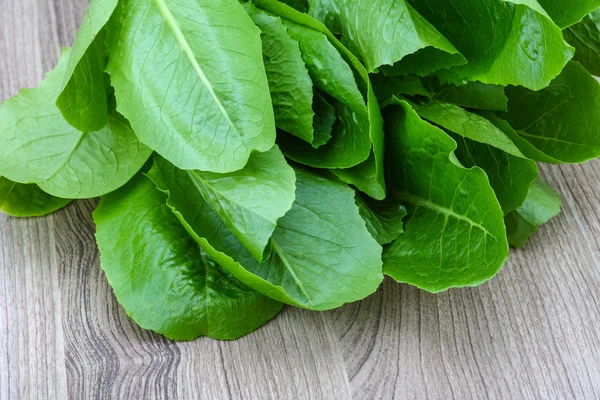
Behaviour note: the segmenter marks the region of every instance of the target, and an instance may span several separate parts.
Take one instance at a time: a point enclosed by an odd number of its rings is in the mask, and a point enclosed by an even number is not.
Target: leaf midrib
[[[191,171],[187,171],[190,176],[195,187],[201,192],[200,187],[199,189],[198,184],[202,184],[206,189],[212,192],[219,197],[226,200],[231,203],[234,204],[240,208],[250,212],[251,214],[256,216],[260,219],[266,221],[270,225],[274,225],[268,219],[254,210],[248,207],[232,198],[228,196],[222,191],[219,190],[208,181],[201,176],[199,172],[194,170],[189,170]]]
[[[208,79],[198,62],[191,47],[187,41],[176,19],[165,0],[154,0],[159,12],[171,30],[177,41],[182,51],[184,52],[199,78],[208,90],[211,96],[228,122],[231,128],[240,134],[220,100],[217,95],[211,83]]]
[[[301,281],[292,267],[290,263],[287,259],[283,250],[274,237],[272,237],[271,242],[273,250],[279,257],[286,268],[289,272],[293,279],[296,283],[303,294],[306,297],[308,305],[313,305],[312,300]]]
[[[469,224],[474,227],[478,228],[486,234],[498,241],[498,238],[494,235],[482,225],[465,216],[461,215],[450,209],[437,204],[431,201],[418,196],[403,192],[399,192],[398,195],[399,199],[406,201],[417,206],[420,206],[450,217],[460,220]]]
[[[83,141],[87,133],[86,132],[78,131],[79,135],[78,139],[72,148],[70,149],[69,154],[53,174],[42,182],[41,183],[49,182],[62,172],[62,171],[69,162]]]
[[[600,147],[595,146],[584,143],[578,143],[558,138],[551,137],[547,137],[530,133],[522,130],[518,130],[517,133],[522,136],[543,141],[550,141],[554,142],[561,143],[568,145],[583,147],[600,148]]]

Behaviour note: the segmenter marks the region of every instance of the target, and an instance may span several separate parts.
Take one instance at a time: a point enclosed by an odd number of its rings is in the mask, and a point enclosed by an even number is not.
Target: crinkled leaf
[[[421,117],[435,124],[443,127],[459,135],[480,143],[488,144],[504,151],[514,156],[524,158],[526,158],[519,149],[506,134],[495,126],[488,120],[476,114],[469,112],[462,108],[452,104],[444,103],[434,100],[424,105],[411,103],[413,107]]]
[[[36,184],[23,184],[14,182],[4,177],[0,176],[0,211],[15,217],[34,217],[47,215],[64,207],[72,201],[52,196],[43,191]]]
[[[499,129],[506,134],[526,157],[535,161],[556,164],[560,163],[560,161],[546,154],[535,147],[528,141],[517,133],[508,123],[491,112],[483,111],[478,113],[494,124]]]
[[[22,183],[37,183],[45,191],[52,195],[64,198],[86,198],[95,197],[117,189],[128,181],[143,165],[151,154],[151,150],[139,142],[130,127],[117,116],[109,116],[107,125],[98,131],[86,132],[79,131],[66,122],[54,102],[59,91],[69,57],[67,49],[56,67],[37,88],[24,90],[18,95],[6,101],[0,110],[0,174],[11,180]]]
[[[561,201],[560,197],[547,183],[540,179],[534,182],[529,191],[528,197],[521,207],[506,216],[505,221],[510,245],[516,247],[522,247],[537,230],[540,226],[546,223],[551,219],[559,214],[561,210]]]
[[[500,117],[506,120],[521,138],[552,159],[562,162],[573,163],[583,162],[600,156],[600,100],[600,85],[578,62],[570,62],[560,76],[551,83],[549,87],[536,92],[520,87],[508,87],[506,91],[509,101],[509,110]],[[536,160],[548,162],[549,160],[525,154]]]
[[[437,85],[433,87],[435,93],[434,98],[439,101],[458,105],[462,107],[484,110],[499,111],[507,111],[508,99],[504,92],[504,87],[499,85],[490,85],[479,82],[470,82],[463,85],[444,84],[446,85]]]
[[[276,300],[300,307],[319,310],[331,309],[363,298],[374,292],[382,281],[381,264],[381,248],[368,232],[355,204],[353,190],[340,182],[323,178],[300,169],[296,170],[297,179],[296,200],[291,210],[279,221],[271,241],[272,253],[269,259],[262,263],[257,262],[230,231],[221,219],[207,204],[198,192],[190,189],[193,185],[186,173],[158,159],[150,175],[157,185],[169,195],[168,203],[180,220],[205,251],[231,273],[247,285]]]
[[[381,201],[376,201],[367,197],[357,194],[356,199],[360,214],[366,224],[367,228],[371,234],[377,241],[381,245],[389,244],[398,238],[403,232],[403,220],[407,213],[406,208],[400,204],[397,200],[392,199],[388,199]]]
[[[388,162],[395,196],[407,207],[408,215],[403,234],[386,249],[384,256],[384,272],[400,282],[408,283],[431,292],[438,292],[454,287],[478,285],[494,276],[508,257],[508,246],[504,224],[504,215],[484,172],[478,168],[467,169],[450,160],[457,144],[441,130],[420,119],[407,102],[398,101],[399,106],[391,109],[386,122],[386,135],[389,141]]]
[[[303,58],[315,86],[338,101],[335,107],[339,121],[333,128],[331,141],[315,150],[312,146],[289,137],[283,137],[280,141],[282,149],[287,156],[298,162],[315,167],[324,168],[346,168],[354,166],[364,161],[368,158],[372,146],[369,135],[369,120],[366,103],[358,87],[352,70],[337,50],[330,42],[325,34],[295,23],[286,20],[285,24],[291,37],[299,42]]]
[[[566,29],[563,33],[566,41],[575,47],[576,51],[573,59],[579,62],[592,74],[596,76],[600,76],[600,8],[593,12],[584,18],[581,22]]]
[[[96,131],[104,127],[108,122],[108,111],[104,71],[107,60],[106,56],[104,28],[117,6],[118,0],[92,0],[82,22],[73,45],[68,65],[65,73],[62,87],[56,103],[66,121],[78,130],[85,131]]]
[[[341,27],[341,42],[364,62],[368,72],[373,72],[381,66],[394,66],[392,70],[394,74],[416,74],[424,76],[437,70],[467,63],[454,46],[404,0],[332,0],[324,2],[313,8],[312,16],[323,18],[322,23],[335,22],[330,28]]]
[[[317,148],[327,143],[331,138],[334,125],[337,118],[335,109],[324,96],[335,98],[314,87],[298,43],[288,33],[280,18],[263,10],[258,9],[248,2],[244,6],[249,15],[261,30],[261,36],[263,44],[263,55],[273,103],[277,127],[301,139]],[[331,68],[320,81],[327,82],[321,87],[325,87],[337,94],[346,95],[350,102],[356,101],[360,108],[364,108],[362,98],[349,68],[340,76],[346,80],[337,81],[337,76],[331,75]],[[317,51],[317,54],[327,54],[335,51],[328,42],[323,48],[329,51]],[[341,90],[336,90],[336,87],[342,87],[349,85],[351,93],[345,93]],[[320,76],[320,72],[313,66],[312,70],[313,76]],[[311,54],[311,50],[305,47],[304,51]],[[326,37],[319,37],[326,41]],[[353,86],[356,90],[352,94]],[[293,149],[297,146],[289,146]]]
[[[343,181],[354,186],[374,199],[381,200],[386,197],[386,188],[383,163],[384,153],[383,118],[380,111],[377,99],[369,83],[368,100],[370,127],[370,136],[373,147],[368,159],[364,162],[351,168],[345,169],[332,169],[332,172]]]
[[[278,135],[278,143],[286,156],[297,162],[317,168],[347,168],[358,165],[369,157],[372,145],[368,133],[368,124],[356,124],[353,119],[356,115],[345,107],[338,104],[336,108],[338,119],[333,126],[330,139],[324,144],[316,148],[309,144],[283,132]]]
[[[342,168],[354,166],[367,159],[371,148],[371,144],[368,134],[368,118],[366,104],[359,90],[352,70],[337,50],[323,33],[284,19],[284,24],[290,37],[299,44],[302,58],[316,87],[338,100],[337,109],[338,115],[341,120],[332,133],[332,139],[325,145],[316,150],[310,145],[290,136],[283,136],[279,142],[286,155],[295,161],[315,167],[326,168]],[[312,137],[308,142],[313,143]]]
[[[538,169],[535,161],[512,155],[490,145],[481,143],[456,135],[451,135],[456,141],[458,146],[455,154],[462,165],[468,168],[476,166],[484,170],[488,177],[504,213],[506,214],[520,207],[527,197],[531,185],[536,179],[538,175]]]
[[[336,8],[339,4],[337,0],[308,0],[309,6],[308,14],[317,20],[322,22],[332,33],[338,36],[342,34],[343,29],[340,17],[340,10]]]
[[[244,5],[246,11],[256,25],[260,27],[264,62],[274,109],[276,126],[312,144],[316,141],[313,126],[314,113],[313,108],[313,85],[299,48],[298,42],[290,37],[280,18],[257,9],[249,2]]]
[[[151,180],[139,174],[126,186],[115,192],[103,197],[94,215],[97,228],[96,238],[101,255],[101,265],[119,301],[131,318],[144,328],[152,330],[176,340],[191,340],[201,336],[207,336],[217,339],[235,339],[254,331],[278,313],[282,305],[250,289],[221,268],[193,239],[166,205],[166,196],[157,189]]]
[[[538,0],[538,1],[557,24],[562,28],[575,24],[580,21],[587,14],[600,7],[600,0]]]
[[[358,59],[340,43],[338,39],[319,21],[288,6],[275,0],[255,0],[254,3],[260,8],[277,15],[286,20],[324,34],[340,53],[343,58],[349,63],[358,79],[357,84],[366,94],[369,126],[367,127],[372,146],[372,150],[364,162],[350,168],[334,170],[335,174],[346,183],[354,185],[360,190],[377,199],[384,199],[386,192],[383,165],[383,122],[377,99],[373,91],[367,71]],[[338,110],[339,125],[337,124],[340,130],[338,136],[339,142],[348,143],[350,139],[340,139],[340,134],[344,137],[350,135],[354,141],[361,140],[361,146],[348,146],[344,144],[340,157],[345,153],[347,157],[352,157],[358,159],[363,157],[362,149],[363,131],[352,136],[350,132],[352,127],[357,127],[357,123],[353,119],[350,127],[345,126],[348,120],[348,112],[340,114]],[[311,157],[321,164],[328,151],[328,146],[332,147],[336,136],[335,128],[334,126],[333,139],[311,156],[303,155],[307,160]],[[302,151],[308,153],[311,148],[303,148]],[[298,147],[302,146],[302,143],[298,143]]]
[[[426,105],[414,105],[413,107],[420,116],[455,134],[451,135],[458,145],[455,153],[458,159],[465,167],[470,168],[476,166],[484,170],[487,175],[505,214],[518,208],[524,202],[533,181],[537,178],[538,172],[535,162],[526,158],[506,134],[486,119],[476,114],[471,113],[455,105],[433,101]]]
[[[223,173],[242,169],[253,151],[267,151],[274,145],[275,127],[272,105],[262,55],[260,32],[237,0],[224,0],[216,2],[208,0],[162,0],[150,1],[122,0],[109,27],[110,60],[107,69],[111,76],[118,101],[117,108],[129,121],[141,140],[180,168],[193,169]]]
[[[221,174],[192,170],[185,171],[194,186],[188,190],[197,190],[202,197],[219,216],[228,228],[259,262],[263,260],[263,254],[276,227],[278,219],[288,212],[292,206],[295,196],[295,174],[278,148],[274,148],[264,153],[254,153],[250,158],[247,165],[241,170],[225,174]]]
[[[450,83],[463,84],[464,80],[479,81],[488,84],[511,85],[520,85],[536,90],[541,89],[549,84],[560,72],[573,54],[572,48],[568,47],[564,41],[560,30],[543,11],[535,0],[445,0],[409,0],[413,7],[440,31],[460,52],[468,61],[467,65],[455,67],[447,71],[439,71],[438,75]]]
[[[284,23],[290,36],[299,43],[302,56],[315,86],[336,99],[350,110],[363,116],[367,115],[365,100],[359,89],[353,70],[333,44],[328,39],[326,34],[297,23],[284,19]]]

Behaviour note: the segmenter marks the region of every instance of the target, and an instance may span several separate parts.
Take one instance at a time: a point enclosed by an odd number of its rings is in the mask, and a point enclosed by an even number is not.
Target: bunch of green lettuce
[[[521,247],[538,227],[560,212],[560,198],[538,175],[537,163],[579,163],[600,156],[600,87],[590,73],[600,74],[600,0],[288,0],[286,4],[273,0],[92,0],[75,42],[38,88],[24,90],[0,108],[0,210],[15,216],[41,216],[65,206],[72,199],[102,197],[94,216],[102,267],[123,308],[140,325],[174,339],[193,339],[201,335],[232,340],[255,330],[278,313],[284,304],[314,310],[328,310],[361,299],[376,291],[385,275],[431,292],[481,284],[495,275],[508,258],[509,244]]]

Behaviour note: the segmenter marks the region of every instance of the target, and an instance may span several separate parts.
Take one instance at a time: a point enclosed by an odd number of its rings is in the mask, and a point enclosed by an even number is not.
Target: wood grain
[[[364,301],[332,312],[332,324],[338,335],[354,399],[391,398],[480,399],[485,392],[489,398],[529,399],[600,399],[600,219],[600,173],[600,162],[595,161],[583,166],[544,167],[544,174],[548,181],[563,194],[565,203],[562,215],[543,228],[523,250],[514,251],[510,261],[494,280],[478,288],[454,290],[438,295],[431,295],[388,280],[377,294]]]
[[[511,260],[496,279],[478,288],[455,290],[435,296],[387,280],[379,291],[364,301],[322,314],[289,308],[259,331],[233,343],[204,339],[178,344],[135,326],[118,305],[99,266],[91,214],[96,201],[77,202],[48,218],[21,220],[0,216],[0,400],[27,399],[462,399],[600,399],[600,160],[581,166],[544,167],[544,176],[564,196],[564,213],[541,230],[524,250],[514,252]],[[86,0],[0,0],[0,100],[15,95],[21,87],[35,86],[58,59],[61,45],[70,45],[87,4]]]
[[[52,245],[53,218],[42,219],[18,220],[0,216],[0,392],[0,399],[40,399],[63,398],[66,390],[65,362],[60,305],[60,294],[54,249]]]

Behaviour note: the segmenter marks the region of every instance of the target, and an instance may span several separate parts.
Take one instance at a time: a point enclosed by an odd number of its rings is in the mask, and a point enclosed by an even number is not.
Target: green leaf
[[[528,197],[521,207],[507,215],[505,221],[510,245],[516,247],[520,247],[524,246],[531,236],[536,232],[538,228],[560,213],[561,209],[561,201],[560,197],[547,183],[540,179],[534,182],[529,191]]]
[[[412,96],[417,96],[430,97],[433,95],[425,85],[420,77],[416,75],[409,75],[387,76],[382,73],[378,73],[370,76],[374,91],[379,100],[385,100],[393,96],[405,95]]]
[[[313,120],[315,116],[313,109],[313,85],[299,48],[298,42],[290,37],[280,18],[257,9],[249,2],[244,5],[246,11],[256,25],[260,28],[263,51],[263,57],[274,109],[276,126],[311,144],[315,144],[315,133],[313,127]]]
[[[309,6],[308,14],[317,20],[322,22],[332,33],[338,36],[342,34],[343,29],[340,17],[340,10],[336,8],[339,4],[337,0],[308,0]],[[283,1],[283,3],[290,3],[287,1]]]
[[[245,8],[249,15],[261,30],[261,36],[263,43],[263,55],[273,103],[277,127],[301,139],[317,148],[327,143],[332,137],[333,128],[337,118],[335,109],[325,97],[341,96],[343,102],[364,112],[364,101],[357,86],[352,72],[323,34],[316,32],[306,31],[301,27],[292,27],[295,38],[300,39],[304,45],[302,54],[298,41],[289,36],[288,30],[280,18],[257,8],[250,3],[246,3]],[[311,76],[304,59],[309,60],[309,67],[317,85],[330,93],[324,93],[312,84]],[[337,65],[342,65],[339,76],[334,71]],[[316,58],[319,66],[323,64],[327,66],[324,71],[317,67]],[[305,144],[303,148],[310,153],[310,149]],[[293,152],[297,145],[289,145]],[[309,155],[307,163],[313,162]],[[370,146],[369,142],[365,140],[365,146]],[[324,55],[322,61],[318,58]]]
[[[497,85],[490,85],[479,82],[470,82],[459,86],[450,84],[442,85],[437,85],[433,88],[435,92],[434,98],[439,101],[458,105],[462,107],[484,110],[499,111],[507,111],[508,99],[505,94],[503,86]]]
[[[106,59],[104,48],[104,35],[98,35],[97,39],[93,41],[77,65],[64,89],[57,99],[56,104],[67,122],[80,131],[93,131],[102,129],[108,123],[108,103],[106,91],[107,83],[104,74]]]
[[[565,28],[571,25],[578,23],[587,14],[600,7],[600,0],[538,0],[539,2],[552,18],[561,28]]]
[[[275,126],[272,105],[262,55],[260,32],[237,0],[212,1],[208,0],[164,0],[146,1],[122,0],[109,27],[110,58],[107,69],[111,76],[117,99],[117,109],[129,120],[139,139],[180,168],[224,173],[238,170],[244,167],[253,151],[266,151],[273,147],[275,136]]]
[[[345,303],[359,300],[374,292],[382,281],[381,262],[381,248],[369,233],[354,201],[354,191],[338,181],[326,179],[300,169],[296,170],[297,179],[296,200],[291,210],[279,220],[271,241],[272,254],[266,262],[258,263],[231,232],[198,192],[191,189],[193,184],[186,173],[158,159],[150,175],[160,189],[169,195],[168,203],[185,227],[207,253],[228,271],[250,287],[276,300],[300,307],[318,310],[324,310],[338,307]]]
[[[333,97],[353,112],[366,115],[366,107],[365,100],[359,89],[353,70],[333,44],[328,39],[326,34],[297,23],[284,19],[284,23],[290,36],[298,42],[304,62],[316,87]]]
[[[366,160],[369,156],[372,145],[369,135],[369,118],[366,103],[358,87],[352,70],[337,50],[330,42],[325,34],[285,20],[286,26],[291,37],[299,43],[303,58],[315,86],[337,100],[336,109],[339,123],[333,127],[332,138],[324,145],[315,150],[312,146],[289,137],[283,137],[280,141],[282,149],[287,156],[295,161],[314,167],[323,168],[346,168],[354,166]]]
[[[526,158],[506,134],[488,120],[476,114],[467,111],[455,105],[432,101],[426,105],[414,105],[413,107],[421,117],[453,133],[451,137],[456,141],[458,146],[455,154],[462,165],[468,168],[475,166],[479,167],[485,171],[495,192],[499,202],[505,214],[520,207],[525,200],[531,185],[538,175],[538,170],[535,162]]]
[[[405,233],[389,246],[384,253],[384,272],[400,282],[408,283],[431,292],[439,292],[454,287],[478,285],[494,276],[508,258],[508,246],[504,224],[504,215],[484,172],[478,168],[466,169],[452,161],[451,156],[457,144],[442,131],[420,119],[407,102],[396,101],[399,107],[393,107],[386,120],[386,134],[390,142],[389,153],[390,182],[395,182],[395,197],[407,207],[408,219],[405,224]]]
[[[535,161],[553,164],[559,164],[560,161],[546,154],[535,147],[528,141],[517,133],[508,123],[491,112],[483,111],[478,113],[494,124],[499,129],[506,134],[526,157]]]
[[[41,190],[36,184],[22,184],[11,181],[4,177],[0,176],[0,211],[15,217],[35,217],[47,215],[64,207],[69,204],[72,200],[54,197]]]
[[[335,21],[331,28],[341,27],[341,42],[364,62],[368,72],[375,72],[380,66],[394,66],[392,70],[393,74],[414,74],[425,76],[439,69],[465,64],[466,60],[446,38],[442,35],[404,0],[365,0],[361,1],[351,0],[333,0],[320,3],[312,15],[316,17],[324,17],[323,23]]]
[[[313,101],[314,121],[313,119],[314,135],[313,146],[317,148],[327,143],[331,139],[334,125],[337,119],[336,110],[319,90],[315,90]]]
[[[140,174],[123,188],[102,198],[100,204],[94,213],[97,230],[96,236],[101,255],[101,265],[119,301],[129,316],[143,328],[152,330],[175,340],[191,340],[201,336],[207,336],[217,339],[235,339],[254,331],[277,314],[282,305],[248,288],[220,267],[191,237],[166,205],[166,196],[157,190],[151,180]]]
[[[331,138],[326,143],[315,149],[312,145],[282,132],[278,136],[278,143],[286,156],[299,163],[318,168],[347,168],[355,166],[367,160],[371,152],[372,144],[369,135],[369,121],[365,119],[366,113],[359,117],[339,102],[336,107],[337,120],[332,127]]]
[[[573,50],[564,42],[560,29],[554,24],[535,0],[445,0],[409,0],[415,9],[447,38],[448,38],[468,61],[467,65],[455,67],[447,71],[439,71],[437,74],[448,83],[463,84],[465,80],[482,82],[488,84],[511,85],[520,85],[535,90],[543,89],[558,75],[573,54]]]
[[[364,132],[368,131],[372,147],[371,151],[366,160],[357,165],[344,169],[333,170],[335,174],[346,183],[353,185],[375,199],[384,199],[386,194],[383,163],[383,121],[377,99],[373,91],[367,71],[358,59],[347,49],[340,42],[321,22],[286,5],[275,0],[255,0],[254,3],[260,8],[277,15],[286,20],[324,34],[351,67],[356,77],[359,88],[365,92],[367,103],[367,112],[369,124],[368,130],[362,129],[354,134],[350,128],[358,129],[358,125],[348,112],[338,113],[339,122],[337,139],[341,144],[342,149],[335,155],[340,160],[344,160],[346,165],[354,164],[354,159],[360,159],[364,156],[363,151]],[[285,143],[289,138],[284,138],[279,142],[282,148],[294,149],[301,148],[300,152],[303,162],[313,160],[309,165],[318,167],[327,168],[322,160],[333,158],[328,153],[334,145],[336,134],[335,127],[331,139],[326,145],[314,152],[300,142],[290,146]],[[298,155],[291,155],[285,151],[286,155],[293,159]],[[349,162],[351,156],[353,162]]]
[[[371,87],[369,81],[368,98],[368,103],[370,126],[370,137],[373,147],[368,159],[364,162],[351,168],[345,169],[332,169],[331,171],[340,179],[350,185],[354,185],[361,191],[365,193],[374,199],[381,200],[386,197],[386,188],[383,163],[384,153],[383,118],[380,111],[376,96]]]
[[[407,213],[406,208],[393,199],[388,199],[381,201],[377,201],[357,194],[356,201],[361,216],[365,222],[368,230],[377,241],[381,245],[389,244],[398,238],[403,232],[403,220]]]
[[[219,174],[194,170],[185,171],[194,187],[189,189],[198,191],[202,197],[219,216],[229,229],[257,260],[261,261],[265,258],[263,254],[276,227],[278,219],[284,216],[291,208],[295,197],[295,172],[287,163],[279,148],[275,147],[266,153],[255,153],[251,156],[247,165],[241,170],[226,174]]]
[[[581,22],[566,29],[563,33],[566,41],[576,48],[574,59],[579,62],[592,74],[596,76],[600,76],[600,8],[593,12],[584,18]]]
[[[507,135],[488,120],[476,114],[467,111],[462,108],[452,104],[444,103],[433,100],[427,104],[423,105],[411,103],[412,106],[422,118],[462,136],[477,142],[487,144],[504,151],[516,157],[525,158],[523,154]]]
[[[506,214],[520,207],[527,197],[531,185],[536,179],[538,175],[538,169],[535,161],[514,156],[490,145],[484,144],[456,135],[451,135],[458,145],[455,154],[463,166],[469,168],[476,166],[484,170],[488,177],[504,213]]]
[[[65,50],[57,68],[50,72],[38,88],[24,90],[18,95],[6,101],[0,111],[0,174],[11,180],[21,183],[37,183],[44,191],[55,196],[65,198],[91,198],[113,191],[127,182],[143,165],[151,154],[151,150],[139,142],[130,127],[117,116],[109,116],[107,125],[98,131],[83,132],[74,128],[65,121],[54,102],[59,91],[69,57],[69,51]]]
[[[56,103],[66,121],[80,131],[98,131],[108,123],[108,116],[109,112],[104,75],[104,70],[107,62],[104,42],[105,38],[103,30],[117,6],[118,0],[92,0],[82,22],[71,51],[71,55],[64,76],[63,84]]]
[[[578,62],[570,62],[560,76],[545,89],[535,92],[519,87],[507,87],[506,92],[510,102],[508,112],[501,115],[521,137],[541,152],[553,159],[569,163],[581,163],[600,156],[600,85]],[[531,156],[534,160],[543,161],[547,160]]]
[[[308,12],[309,8],[308,0],[284,0],[282,2],[297,10],[301,12]]]

